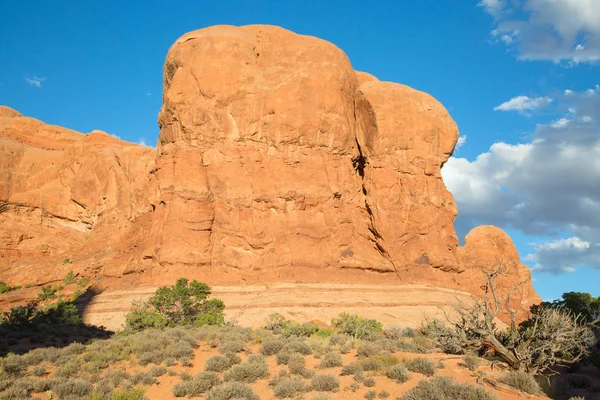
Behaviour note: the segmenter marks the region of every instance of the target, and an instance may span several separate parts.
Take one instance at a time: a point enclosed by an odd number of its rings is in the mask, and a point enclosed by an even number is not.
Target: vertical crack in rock
[[[357,138],[356,139],[356,144],[359,155],[352,160],[353,167],[361,178],[362,187],[362,191],[364,199],[365,208],[369,216],[369,230],[373,237],[371,239],[374,243],[377,250],[384,258],[388,259],[392,266],[397,277],[402,280],[402,279],[398,272],[395,262],[389,253],[385,248],[383,243],[384,239],[377,229],[375,223],[375,217],[368,202],[366,185],[365,182],[365,169],[367,165],[367,157],[363,154],[361,146]]]

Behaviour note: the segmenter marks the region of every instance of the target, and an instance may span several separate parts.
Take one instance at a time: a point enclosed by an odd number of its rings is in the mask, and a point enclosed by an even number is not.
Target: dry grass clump
[[[511,371],[503,378],[504,382],[510,386],[527,393],[534,394],[541,394],[542,391],[538,383],[533,376],[522,371]]]
[[[283,378],[273,387],[273,391],[276,397],[281,398],[294,398],[305,392],[309,391],[310,388],[301,378],[295,377],[288,378]]]
[[[360,344],[357,349],[357,356],[361,358],[364,358],[374,356],[378,354],[382,351],[382,349],[378,344],[371,342],[365,341]]]
[[[327,374],[318,374],[313,376],[311,381],[312,389],[319,392],[337,392],[339,389],[339,381],[337,377],[333,375]]]
[[[233,357],[229,357],[220,355],[216,355],[207,359],[205,363],[205,367],[206,371],[222,372],[228,369],[233,365],[238,363],[232,362],[236,360]]]
[[[289,359],[287,364],[289,369],[292,374],[305,375],[306,368],[306,364],[305,357],[298,353],[296,353],[291,355]]]
[[[373,387],[376,385],[376,381],[374,377],[368,377],[363,380],[363,385],[366,387]]]
[[[407,361],[406,366],[409,371],[423,374],[427,376],[431,376],[435,374],[435,365],[433,361],[429,359],[422,357],[418,357]]]
[[[206,395],[206,400],[230,400],[234,399],[257,400],[261,399],[253,392],[251,388],[242,382],[232,381],[219,386],[217,386],[209,390]]]
[[[172,389],[172,392],[175,397],[195,397],[205,393],[212,388],[221,384],[222,382],[217,373],[210,371],[205,371],[200,373],[191,379],[175,384]]]
[[[280,338],[270,338],[263,341],[260,351],[263,355],[267,356],[271,356],[276,354],[280,352],[286,345],[286,341]]]
[[[471,371],[475,371],[478,367],[480,364],[480,360],[478,357],[471,355],[467,355],[462,358],[462,365],[464,366]]]
[[[234,381],[248,383],[252,383],[259,379],[265,378],[269,376],[269,370],[265,359],[259,356],[251,355],[246,362],[234,366],[224,374],[225,381]]]
[[[343,362],[343,360],[340,354],[334,352],[330,352],[323,355],[318,365],[318,368],[324,369],[325,368],[331,368],[338,367],[342,366]]]
[[[410,379],[411,375],[410,371],[403,365],[399,364],[393,366],[387,371],[386,376],[391,379],[399,383],[404,383]]]
[[[451,378],[447,377],[437,377],[430,380],[423,380],[415,387],[398,399],[401,400],[438,400],[442,399],[463,400],[497,400],[496,396],[488,392],[482,387],[469,384],[457,383],[453,382]]]

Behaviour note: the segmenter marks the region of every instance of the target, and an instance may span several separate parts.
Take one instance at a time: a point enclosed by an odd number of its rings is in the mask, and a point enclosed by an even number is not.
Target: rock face
[[[163,105],[159,114],[160,135],[156,150],[126,143],[98,131],[85,135],[27,118],[10,109],[0,107],[0,166],[9,173],[0,177],[0,223],[2,227],[0,271],[4,279],[16,283],[46,282],[65,274],[64,260],[68,257],[75,272],[97,276],[122,277],[143,284],[168,280],[182,274],[215,283],[323,280],[338,281],[419,282],[478,291],[479,267],[503,261],[512,265],[504,287],[526,280],[525,306],[537,300],[526,266],[521,265],[510,238],[496,228],[478,228],[468,235],[465,247],[459,249],[453,225],[458,210],[440,175],[440,168],[453,152],[459,131],[444,107],[431,96],[399,84],[380,81],[368,74],[354,71],[346,55],[331,43],[271,26],[217,26],[185,34],[169,50],[165,64]]]

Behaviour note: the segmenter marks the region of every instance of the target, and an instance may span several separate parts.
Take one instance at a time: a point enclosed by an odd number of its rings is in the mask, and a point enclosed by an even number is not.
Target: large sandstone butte
[[[531,285],[529,270],[522,264],[508,235],[494,227],[478,227],[468,234],[465,246],[459,248],[453,224],[458,210],[439,173],[453,151],[458,138],[458,128],[443,106],[431,96],[397,83],[383,82],[368,74],[354,71],[346,55],[329,42],[270,26],[216,26],[185,34],[169,49],[165,63],[163,105],[159,114],[160,135],[156,150],[124,142],[99,131],[83,134],[24,117],[12,109],[0,106],[0,277],[12,284],[39,284],[62,280],[68,270],[111,283],[112,289],[163,284],[183,275],[220,285],[263,284],[282,282],[398,283],[422,283],[480,294],[483,281],[480,269],[502,261],[510,269],[499,285],[504,289],[525,281],[523,308],[539,300]]]

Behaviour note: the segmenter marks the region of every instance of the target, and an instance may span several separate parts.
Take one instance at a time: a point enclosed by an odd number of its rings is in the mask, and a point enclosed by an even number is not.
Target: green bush
[[[341,355],[337,353],[334,352],[330,352],[323,355],[318,365],[318,368],[331,368],[338,367],[342,366],[343,362]]]
[[[333,375],[327,374],[318,374],[313,376],[311,381],[312,389],[319,392],[337,392],[339,389],[339,381],[337,377]]]
[[[21,286],[11,286],[2,281],[0,281],[0,294],[6,293],[12,291],[17,290],[21,288]]]
[[[480,386],[476,386],[469,384],[457,383],[453,382],[451,378],[447,377],[437,377],[431,380],[423,380],[415,387],[398,399],[401,400],[439,400],[443,399],[462,400],[497,400],[496,396],[488,392]]]
[[[355,315],[351,315],[346,313],[342,313],[337,318],[332,320],[332,325],[337,328],[340,332],[351,336],[355,339],[372,339],[382,331],[382,324],[374,319],[369,319]]]
[[[243,383],[234,381],[215,387],[208,391],[206,396],[206,400],[230,400],[235,399],[256,400],[260,400],[258,396],[254,394],[250,387]]]
[[[404,365],[398,364],[391,367],[386,373],[387,377],[399,383],[403,383],[409,380],[411,376],[411,374],[407,368]]]
[[[38,294],[38,298],[43,301],[51,299],[56,297],[55,292],[56,294],[56,289],[54,288],[50,285],[45,285],[41,287],[41,291]]]
[[[522,371],[510,371],[504,378],[504,382],[510,386],[522,391],[528,393],[536,395],[543,393],[539,385],[533,376],[526,373]]]
[[[65,277],[63,283],[66,285],[74,284],[75,282],[75,276],[72,270],[70,270]]]
[[[306,383],[300,378],[293,377],[291,378],[286,378],[282,379],[273,387],[273,391],[276,397],[281,398],[294,398],[310,389]]]
[[[115,390],[111,395],[110,400],[145,400],[145,391],[142,389],[138,389],[130,388],[132,389],[119,390]],[[105,397],[98,397],[99,399],[103,399]]]
[[[172,387],[172,392],[175,397],[196,397],[221,384],[222,382],[217,373],[209,371],[205,371],[200,373],[191,379],[186,380],[176,384]]]
[[[134,303],[131,311],[126,318],[126,331],[137,331],[145,329],[161,329],[166,326],[193,325],[197,326],[208,325],[224,325],[224,305],[222,301],[217,299],[207,300],[211,293],[211,289],[207,284],[196,281],[189,282],[187,278],[179,278],[173,286],[161,286],[146,303]]]
[[[409,371],[423,374],[427,376],[432,376],[435,372],[435,365],[433,361],[429,359],[421,357],[418,357],[407,361],[406,366]]]

